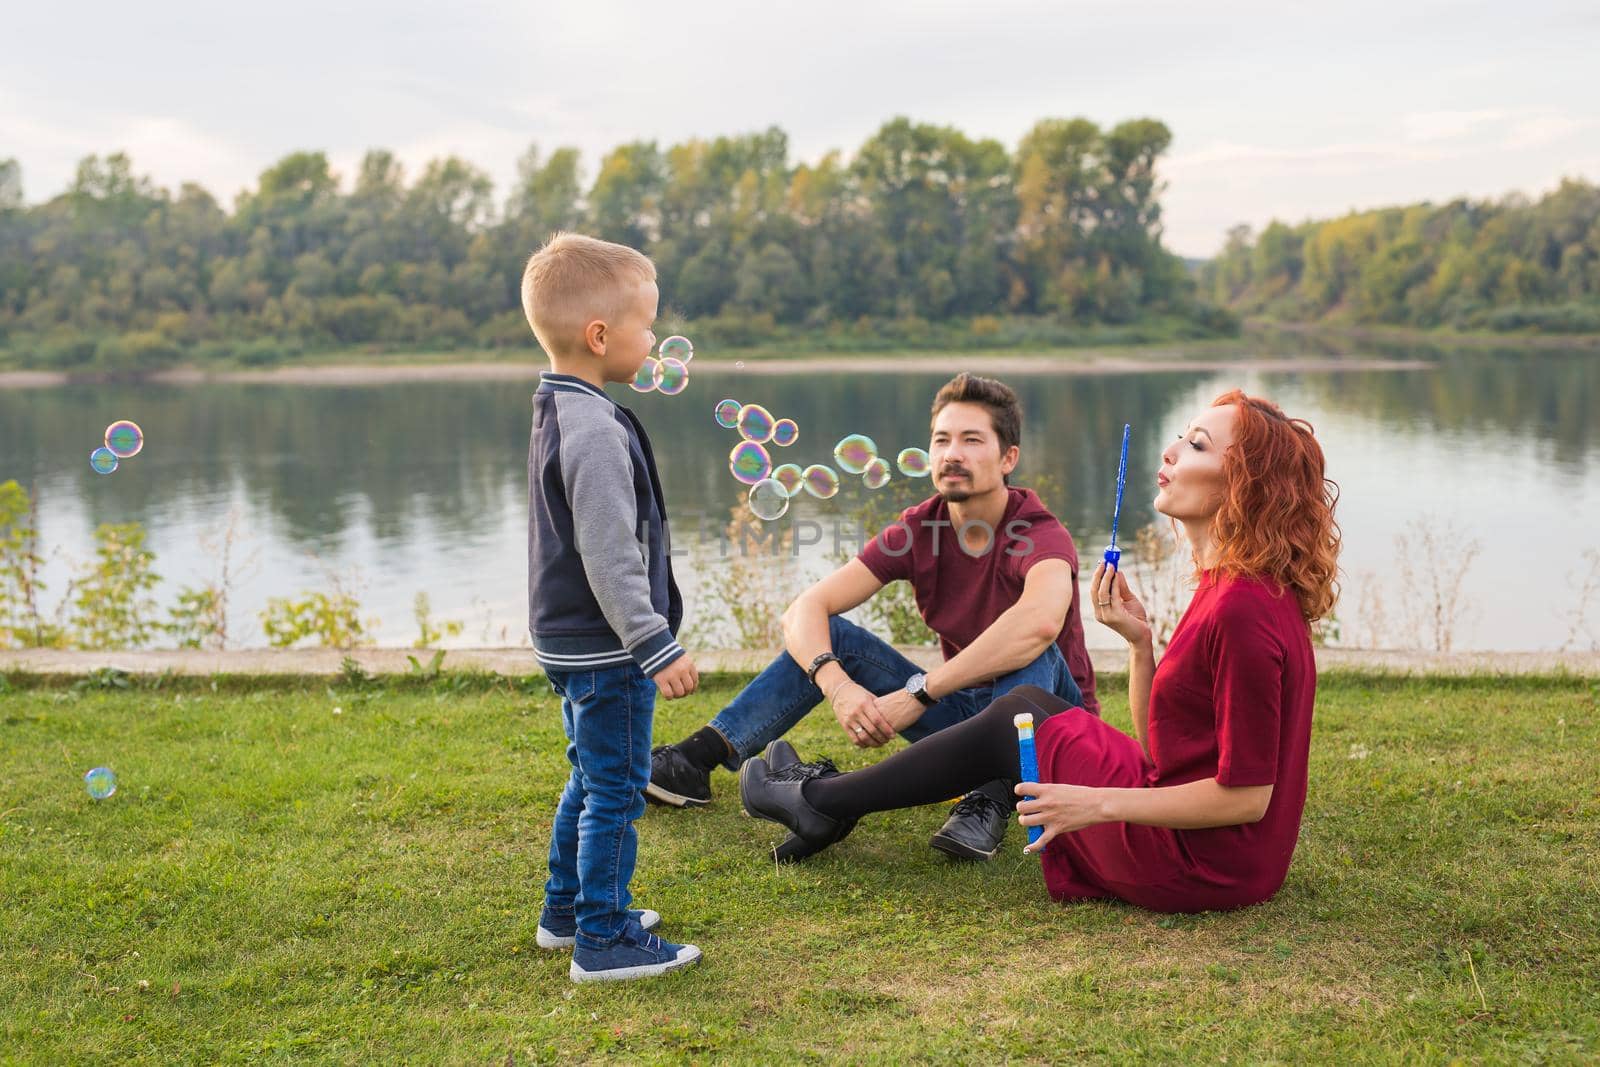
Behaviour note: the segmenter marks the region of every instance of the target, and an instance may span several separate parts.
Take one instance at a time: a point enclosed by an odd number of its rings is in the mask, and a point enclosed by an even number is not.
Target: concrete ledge
[[[410,671],[410,655],[425,666],[433,653],[407,649],[367,648],[347,651],[332,649],[256,649],[214,652],[168,650],[158,651],[0,650],[0,674],[14,672],[79,676],[110,667],[136,674],[231,675],[337,675],[347,655],[372,674],[404,674]],[[1562,673],[1600,677],[1600,652],[1528,653],[1442,653],[1332,649],[1318,649],[1319,668],[1325,671],[1370,672],[1427,675],[1505,674],[1516,675]],[[447,649],[443,670],[485,670],[510,677],[541,673],[532,652],[525,648]],[[694,652],[700,671],[757,671],[769,663],[777,651],[713,650]],[[1097,671],[1119,673],[1126,669],[1126,654],[1116,649],[1095,649],[1090,652]],[[912,660],[927,669],[941,661],[936,648],[901,649]]]

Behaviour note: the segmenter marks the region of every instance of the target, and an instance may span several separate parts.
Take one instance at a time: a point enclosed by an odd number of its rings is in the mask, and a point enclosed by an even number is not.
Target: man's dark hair
[[[939,390],[932,403],[930,423],[950,403],[961,402],[981,405],[988,410],[1002,453],[1011,447],[1020,445],[1022,411],[1018,397],[1010,387],[999,381],[962,372]]]

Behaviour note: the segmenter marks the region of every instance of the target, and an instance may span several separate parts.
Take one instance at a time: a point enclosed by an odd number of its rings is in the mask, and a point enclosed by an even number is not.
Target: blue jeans
[[[556,809],[549,855],[549,878],[545,886],[545,906],[555,912],[575,913],[578,942],[591,949],[605,949],[622,934],[632,898],[628,887],[636,863],[637,838],[633,823],[645,811],[644,788],[648,784],[655,686],[634,663],[591,671],[547,671],[548,679],[562,698],[563,724],[568,743],[565,751],[572,770]]]
[[[760,753],[769,742],[783,736],[825,697],[788,654],[782,654],[710,722],[737,755],[724,763],[731,770],[737,770],[739,763]],[[977,714],[997,698],[1018,687],[1031,684],[1051,692],[1078,707],[1083,697],[1058,647],[1052,642],[1039,656],[1022,668],[977,686],[951,692],[899,733],[913,742]],[[880,638],[838,615],[829,619],[831,646],[849,677],[877,696],[903,689],[906,679],[921,669]]]

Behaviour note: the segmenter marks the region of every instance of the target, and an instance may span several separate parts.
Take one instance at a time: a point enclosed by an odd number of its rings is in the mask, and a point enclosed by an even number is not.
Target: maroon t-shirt
[[[1146,907],[1184,911],[1236,907],[1268,899],[1283,882],[1296,844],[1305,801],[1316,670],[1309,632],[1294,595],[1260,579],[1204,576],[1155,672],[1148,704],[1148,760],[1135,740],[1096,721],[1061,712],[1042,723],[1037,737],[1041,774],[1053,782],[1138,788],[1169,786],[1210,778],[1230,787],[1272,784],[1273,792],[1265,816],[1257,823],[1207,829],[1175,830],[1122,823],[1101,824],[1054,839],[1042,857],[1046,884],[1056,898],[1114,895]]]
[[[960,652],[1021,598],[1026,573],[1041,560],[1066,560],[1072,571],[1074,594],[1056,643],[1083,695],[1083,707],[1098,716],[1094,671],[1085,645],[1077,594],[1078,563],[1075,546],[1067,530],[1030,488],[1009,488],[1007,508],[998,529],[991,532],[987,549],[973,555],[952,523],[947,502],[938,495],[907,509],[863,548],[858,558],[884,585],[901,578],[911,583],[918,608],[928,627],[938,635],[946,661]]]

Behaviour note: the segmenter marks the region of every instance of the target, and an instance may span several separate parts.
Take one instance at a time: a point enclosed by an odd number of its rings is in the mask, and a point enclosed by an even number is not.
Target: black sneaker
[[[958,802],[942,827],[930,840],[930,846],[955,858],[975,860],[990,860],[998,851],[1014,809],[1010,804],[997,799],[997,795],[1009,795],[1011,783],[997,780],[969,793]]]
[[[796,750],[786,741],[779,739],[769,743],[763,755],[772,777],[777,778],[788,772],[788,768],[802,763]],[[782,863],[799,862],[820,851],[823,846],[815,846],[792,832],[771,851],[775,862]],[[851,832],[856,824],[856,820],[852,819],[842,823],[840,832],[834,841],[841,840]],[[835,773],[839,773],[831,761],[818,761]]]
[[[652,749],[650,779],[645,789],[646,799],[656,803],[679,807],[708,805],[711,800],[710,771],[700,769],[674,745],[662,745]]]
[[[786,826],[814,852],[839,840],[853,828],[853,821],[836,820],[814,809],[803,797],[802,788],[807,780],[838,775],[837,767],[828,759],[790,764],[775,772],[770,770],[765,759],[758,757],[744,762],[740,772],[740,793],[745,809],[751,816],[777,822]]]

